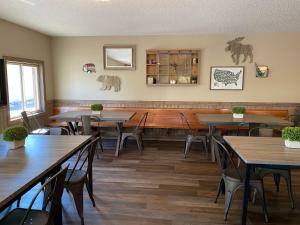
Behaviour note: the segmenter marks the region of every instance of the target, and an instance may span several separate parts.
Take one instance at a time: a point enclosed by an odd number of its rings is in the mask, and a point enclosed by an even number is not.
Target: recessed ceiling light
[[[109,2],[111,0],[96,0],[96,2]]]

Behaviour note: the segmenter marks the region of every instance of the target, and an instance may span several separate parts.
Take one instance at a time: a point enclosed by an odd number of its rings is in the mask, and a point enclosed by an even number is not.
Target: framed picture
[[[268,76],[269,70],[268,66],[262,65],[257,65],[255,62],[256,73],[256,77],[259,78],[267,78]]]
[[[229,67],[225,66],[223,67],[211,67],[210,82],[210,89],[213,90],[243,90],[244,71],[244,67],[236,66]]]
[[[135,70],[135,46],[128,46],[108,45],[104,45],[103,48],[103,53],[104,69],[111,70]]]

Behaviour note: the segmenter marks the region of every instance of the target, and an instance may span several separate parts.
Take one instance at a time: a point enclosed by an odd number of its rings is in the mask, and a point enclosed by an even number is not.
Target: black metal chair
[[[82,125],[82,131],[78,133],[82,135],[92,135],[94,139],[95,138],[98,138],[97,146],[96,150],[100,148],[103,153],[104,150],[102,142],[100,125],[101,119],[97,116],[84,115],[80,117],[80,118]],[[97,124],[97,129],[95,130],[92,129],[92,122],[96,122]],[[99,153],[97,150],[97,158],[99,158]]]
[[[185,113],[180,113],[180,115],[183,127],[184,128],[186,132],[186,136],[184,152],[184,157],[186,158],[187,155],[191,146],[192,142],[198,142],[203,144],[205,152],[207,153],[208,152],[207,147],[207,138],[205,135],[201,135],[197,133],[197,131],[192,129],[187,119],[184,114]]]
[[[61,198],[63,193],[64,187],[64,182],[68,167],[66,167],[48,179],[47,180],[36,193],[33,198],[29,205],[28,209],[20,208],[15,208],[0,220],[0,225],[23,225],[27,224],[36,225],[58,225],[62,224],[61,205]],[[41,192],[48,186],[51,186],[51,189],[48,188],[46,203],[50,202],[51,204],[49,212],[44,210],[40,210],[32,209],[34,203]]]
[[[236,191],[244,186],[244,171],[241,167],[237,167],[237,166],[226,146],[219,140],[213,135],[212,140],[214,143],[214,150],[218,166],[221,173],[221,178],[219,183],[218,192],[216,197],[215,202],[216,203],[222,190],[225,188],[225,204],[224,219],[226,222],[228,213],[230,209],[233,198]],[[250,177],[250,187],[255,189],[259,194],[262,200],[262,205],[265,218],[265,221],[268,222],[268,215],[266,205],[264,190],[263,180],[257,173],[252,173]]]
[[[289,115],[289,121],[291,121],[292,122],[294,127],[300,126],[300,114],[291,114],[293,115]]]
[[[144,148],[142,136],[143,132],[143,130],[145,126],[147,120],[148,114],[148,112],[146,112],[142,117],[139,122],[137,126],[130,132],[126,132],[122,133],[120,147],[120,149],[123,149],[126,142],[129,137],[133,137],[136,140],[138,148],[142,154],[143,151],[143,147]]]
[[[280,181],[281,176],[285,179],[287,186],[288,195],[291,203],[291,208],[293,209],[295,208],[295,204],[294,200],[292,187],[291,172],[290,168],[275,168],[271,169],[261,168],[257,168],[257,170],[262,178],[263,178],[268,175],[273,175],[273,176],[277,191],[279,191]],[[253,128],[249,130],[249,136],[250,136],[270,137],[274,136],[274,132],[277,130],[278,132],[278,129],[271,127],[265,124]],[[255,197],[254,196],[253,201],[255,201]]]
[[[93,196],[93,190],[92,165],[95,153],[96,147],[99,137],[91,142],[82,149],[79,153],[76,161],[72,169],[68,169],[65,180],[65,188],[72,193],[75,203],[77,211],[81,220],[81,224],[84,225],[83,208],[83,189],[85,184],[90,198],[94,207],[95,207],[95,202]]]
[[[49,135],[68,135],[70,134],[69,130],[63,127],[42,127],[38,121],[35,115],[32,115],[30,120],[26,111],[22,111],[21,114],[24,126],[27,128],[30,134]]]

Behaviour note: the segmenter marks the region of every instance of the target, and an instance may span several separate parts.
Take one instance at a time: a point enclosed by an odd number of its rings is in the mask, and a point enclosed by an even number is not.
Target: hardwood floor
[[[224,224],[223,216],[224,206],[224,196],[220,197],[218,203],[214,203],[215,196],[220,176],[216,165],[210,161],[210,156],[200,150],[201,146],[194,145],[187,159],[183,159],[183,142],[170,142],[146,141],[144,154],[140,155],[134,142],[129,142],[126,150],[122,152],[117,159],[114,155],[115,142],[106,140],[104,144],[105,150],[100,159],[94,158],[94,192],[96,205],[94,209],[86,192],[84,196],[85,225],[205,225],[211,225]],[[299,225],[300,217],[300,171],[293,171],[293,184],[296,203],[296,209],[291,210],[284,181],[281,182],[280,192],[276,192],[271,176],[266,178],[265,185],[268,208],[271,225],[280,225],[284,224]],[[70,225],[81,224],[71,196],[65,191],[63,198],[63,207],[64,224]],[[235,197],[226,225],[239,225],[242,192],[240,191]],[[259,199],[255,205],[251,204],[249,208],[249,225],[258,225],[265,224]],[[26,205],[26,200],[21,202]]]

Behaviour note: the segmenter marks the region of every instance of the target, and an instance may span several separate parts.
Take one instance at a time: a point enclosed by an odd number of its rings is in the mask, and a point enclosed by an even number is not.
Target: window
[[[43,84],[42,67],[43,63],[41,62],[30,60],[11,60],[7,59],[6,62],[6,68],[8,92],[9,106],[9,111],[10,119],[13,120],[17,119],[21,117],[21,112],[25,111],[33,113],[38,113],[43,111],[44,101],[44,91]]]

